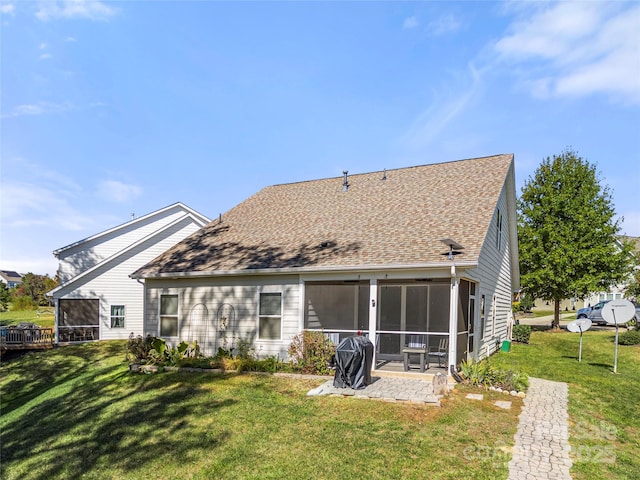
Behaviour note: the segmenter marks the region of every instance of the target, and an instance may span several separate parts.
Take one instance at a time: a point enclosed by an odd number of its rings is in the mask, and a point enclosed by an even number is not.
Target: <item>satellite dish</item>
[[[617,374],[618,334],[618,327],[630,321],[635,316],[635,307],[633,303],[627,300],[614,300],[605,304],[601,313],[604,320],[609,324],[614,324],[616,328],[614,358],[614,365],[613,372]]]
[[[586,317],[582,319],[575,320],[567,324],[567,330],[574,333],[581,333],[590,329],[592,325],[592,321]]]
[[[579,331],[580,335],[579,352],[578,361],[581,362],[582,344],[582,336],[583,332],[588,330],[592,324],[591,320],[587,318],[579,319],[570,322],[567,326],[567,330],[571,332],[578,333]]]
[[[614,300],[606,303],[602,309],[602,316],[605,321],[610,324],[621,325],[625,324],[633,318],[635,314],[635,307],[633,303],[628,300]]]

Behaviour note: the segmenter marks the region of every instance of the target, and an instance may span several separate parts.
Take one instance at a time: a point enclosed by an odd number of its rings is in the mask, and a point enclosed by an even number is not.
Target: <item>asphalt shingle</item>
[[[133,276],[142,278],[174,274],[312,267],[316,268],[369,267],[392,265],[421,265],[447,261],[441,238],[452,238],[465,247],[461,260],[476,262],[513,159],[512,153],[494,156],[436,164],[388,170],[383,180],[383,172],[349,175],[347,191],[343,191],[343,177],[269,186],[244,201],[206,226],[137,271]]]

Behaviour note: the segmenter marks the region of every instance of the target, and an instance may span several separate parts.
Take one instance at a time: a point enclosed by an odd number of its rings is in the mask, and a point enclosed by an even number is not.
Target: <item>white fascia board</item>
[[[130,276],[131,278],[152,279],[169,279],[235,276],[276,275],[285,274],[330,273],[340,274],[344,273],[371,272],[376,271],[383,272],[391,270],[397,271],[402,270],[419,272],[428,269],[440,269],[444,268],[449,269],[452,264],[447,262],[430,262],[432,263],[413,264],[364,265],[343,267],[337,266],[315,267],[300,267],[253,269],[227,270],[200,272],[161,273],[148,276]],[[456,268],[473,268],[478,266],[477,260],[467,262],[455,262]]]
[[[53,255],[57,257],[62,252],[82,244],[112,233],[120,229],[139,223],[159,214],[163,213],[170,209],[177,207],[181,208],[199,224],[203,226],[211,222],[209,219],[190,208],[180,202],[176,202],[163,208],[121,224],[104,231],[55,250],[53,251]]]
[[[67,288],[97,269],[114,260],[143,243],[165,231],[184,220],[193,217],[189,214],[185,214],[172,222],[155,231],[112,255],[106,258],[89,269],[74,277],[68,282],[63,285],[61,285],[46,294],[47,296],[51,296],[62,289],[67,289]]]

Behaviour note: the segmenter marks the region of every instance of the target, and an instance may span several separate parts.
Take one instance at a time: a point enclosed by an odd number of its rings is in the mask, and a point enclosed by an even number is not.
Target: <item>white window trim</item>
[[[109,328],[112,329],[117,329],[126,328],[126,313],[127,309],[126,304],[112,304],[110,305],[109,306]],[[120,318],[120,316],[114,316],[112,313],[112,307],[123,307],[124,311],[123,312],[122,319],[122,323],[123,323],[122,327],[114,326],[113,325],[113,318]]]
[[[496,247],[498,251],[500,250],[502,245],[503,225],[503,217],[502,213],[500,209],[497,209],[496,222]]]
[[[484,340],[485,336],[486,324],[486,295],[482,294],[480,297],[479,313],[480,317],[480,340]]]
[[[283,313],[284,309],[284,295],[281,288],[276,289],[270,288],[263,288],[258,291],[257,300],[257,312],[256,335],[257,341],[264,342],[282,342],[284,338],[283,332],[284,330],[284,317]],[[279,317],[276,315],[260,315],[260,299],[262,294],[280,294],[280,313]],[[280,334],[278,339],[264,338],[260,338],[260,321],[261,317],[270,318],[280,318]]]
[[[180,294],[176,293],[161,293],[158,300],[158,337],[171,339],[175,339],[179,338],[180,326],[180,311],[181,309]],[[176,330],[179,335],[173,336],[161,336],[161,317],[164,316],[161,314],[162,298],[164,296],[176,296],[178,299],[178,307],[177,312],[175,316],[177,319],[177,326]],[[165,317],[169,316],[173,317],[175,315],[164,315]]]
[[[495,337],[496,322],[497,312],[497,297],[495,293],[494,292],[492,299],[492,316],[491,337]]]

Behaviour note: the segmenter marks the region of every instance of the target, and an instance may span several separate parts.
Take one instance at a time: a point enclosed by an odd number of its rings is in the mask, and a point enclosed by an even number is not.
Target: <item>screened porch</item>
[[[430,351],[435,352],[442,349],[443,341],[447,350],[450,340],[450,311],[452,284],[451,279],[418,279],[405,281],[391,281],[381,280],[372,284],[368,281],[320,282],[305,282],[304,329],[323,332],[336,344],[346,337],[353,335],[368,335],[375,346],[375,369],[403,370],[403,350],[413,342],[419,341]],[[458,302],[455,357],[457,365],[472,352],[473,342],[469,334],[469,318],[474,319],[476,284],[461,279],[457,284]],[[427,359],[430,365],[446,368],[448,361],[448,352],[444,359],[431,357]]]

